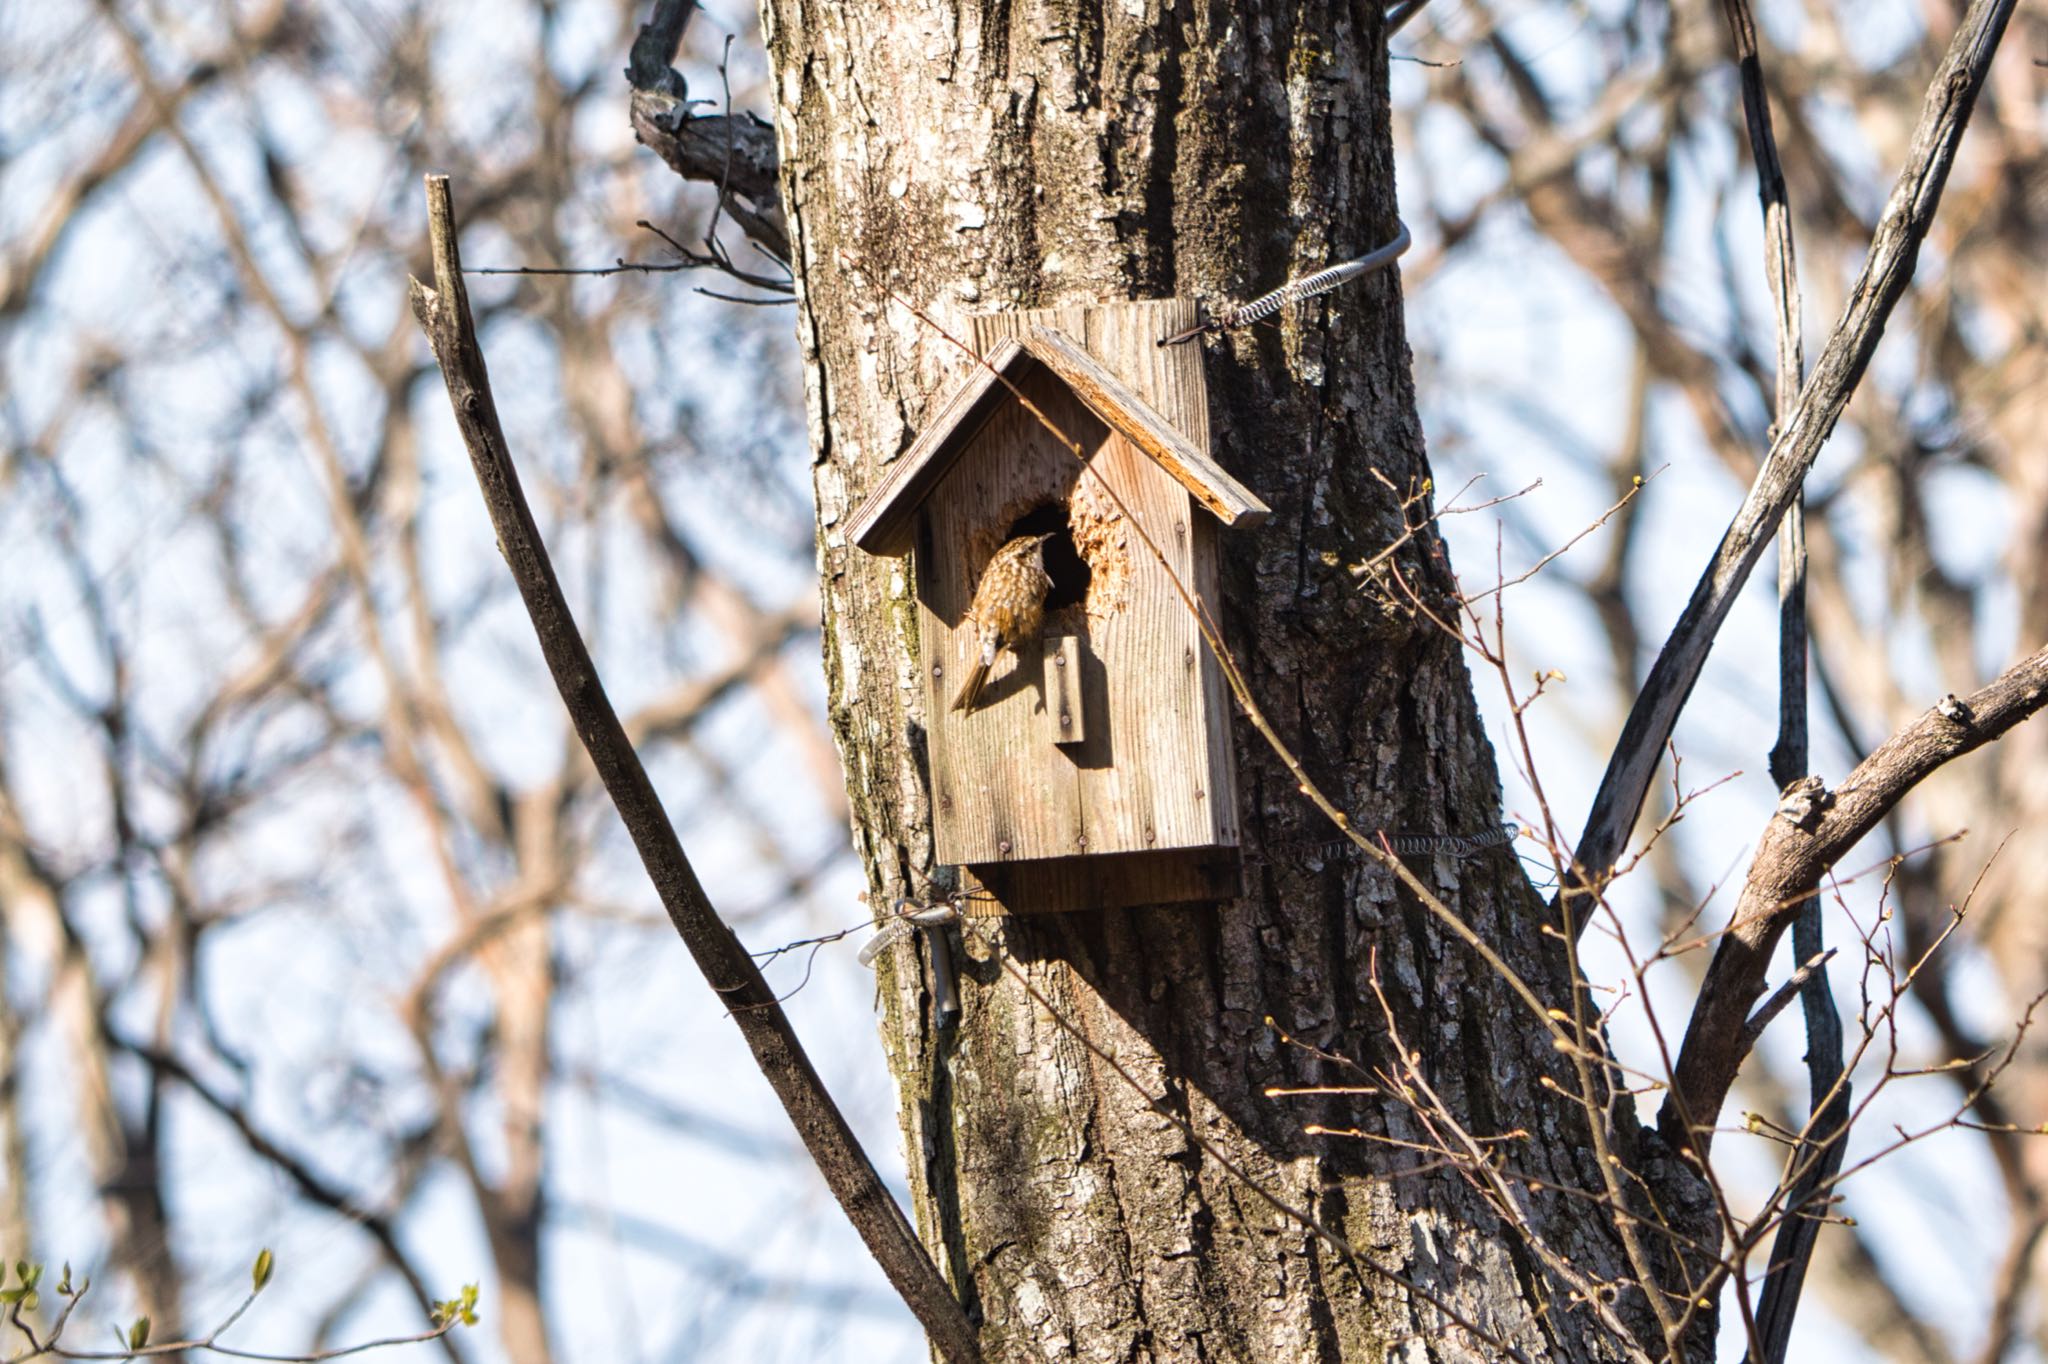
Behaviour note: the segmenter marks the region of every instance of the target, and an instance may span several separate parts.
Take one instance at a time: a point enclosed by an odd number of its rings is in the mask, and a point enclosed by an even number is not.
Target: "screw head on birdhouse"
[[[1192,305],[1171,300],[976,317],[973,344],[984,359],[965,374],[850,519],[847,538],[872,555],[913,554],[937,861],[967,867],[1004,911],[1023,912],[1227,897],[1236,891],[1238,828],[1228,689],[1192,608],[1220,622],[1217,527],[1256,527],[1270,510],[1211,457],[1200,347],[1159,348],[1157,338],[1192,323]],[[972,707],[952,709],[962,682],[999,633],[976,625],[975,594],[992,565],[1021,584],[1034,583],[998,554],[1024,537],[1043,537],[1043,611],[1031,638],[1003,639]]]

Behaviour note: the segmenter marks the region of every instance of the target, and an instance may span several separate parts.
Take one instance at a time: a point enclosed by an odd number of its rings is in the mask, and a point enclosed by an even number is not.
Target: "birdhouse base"
[[[1215,902],[1234,898],[1241,893],[1240,856],[1234,847],[1209,847],[1016,861],[966,866],[967,912],[974,916],[1024,915],[1198,901]]]

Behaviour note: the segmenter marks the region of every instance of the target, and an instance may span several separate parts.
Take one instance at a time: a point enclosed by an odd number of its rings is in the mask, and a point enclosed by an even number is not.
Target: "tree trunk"
[[[1618,1319],[1665,1353],[1612,1215],[1587,1116],[1574,1074],[1541,1017],[1379,865],[1346,848],[1255,730],[1236,725],[1245,895],[1230,903],[1013,918],[967,935],[958,1032],[940,1035],[912,952],[883,958],[884,1040],[901,1089],[916,1214],[924,1235],[978,1320],[989,1358],[1304,1360],[1426,1358],[1630,1358]],[[922,768],[922,699],[905,566],[853,549],[841,529],[859,499],[914,436],[968,358],[902,303],[939,315],[1185,294],[1241,299],[1384,242],[1396,231],[1384,46],[1376,5],[1085,6],[771,0],[764,4],[814,448],[830,715],[846,767],[856,836],[880,902],[929,892],[931,828]],[[1214,451],[1275,510],[1261,530],[1223,532],[1225,632],[1259,702],[1314,779],[1362,829],[1461,835],[1500,823],[1500,786],[1460,646],[1421,615],[1362,587],[1352,569],[1403,537],[1402,496],[1428,480],[1394,275],[1386,272],[1269,324],[1205,345]],[[1567,964],[1512,850],[1409,862],[1548,1004],[1571,1011]],[[1269,1098],[1269,1087],[1361,1085],[1363,1076],[1282,1039],[1276,1031],[1381,1072],[1408,1050],[1449,1115],[1497,1146],[1530,1228],[1511,1226],[1472,1169],[1399,1143],[1433,1143],[1418,1090]],[[1674,1224],[1713,1243],[1698,1187],[1641,1132],[1624,1097],[1601,1134]],[[1394,556],[1401,576],[1438,615],[1453,612],[1455,585],[1433,529]],[[1261,1198],[1243,1176],[1343,1239],[1354,1255]],[[1589,1306],[1574,1289],[1616,1285],[1612,1306]],[[1687,1327],[1696,1360],[1713,1327],[1705,1313]]]

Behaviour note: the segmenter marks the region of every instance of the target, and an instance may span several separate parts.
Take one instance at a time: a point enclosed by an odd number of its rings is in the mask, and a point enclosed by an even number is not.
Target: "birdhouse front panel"
[[[937,861],[965,865],[1237,845],[1228,691],[1186,598],[1201,602],[1217,620],[1215,520],[1158,460],[1080,399],[1069,380],[1046,365],[1024,363],[1009,371],[1032,411],[1005,388],[990,393],[987,416],[918,507],[914,540]],[[1156,339],[1186,315],[1186,304],[1163,303],[997,315],[975,319],[974,344],[982,355],[1034,327],[1052,326],[1165,418],[1196,451],[1206,452],[1208,433],[1198,347],[1159,349]],[[974,708],[952,709],[963,681],[983,650],[969,606],[1003,546],[1042,537],[1047,589],[1042,627],[998,656]]]

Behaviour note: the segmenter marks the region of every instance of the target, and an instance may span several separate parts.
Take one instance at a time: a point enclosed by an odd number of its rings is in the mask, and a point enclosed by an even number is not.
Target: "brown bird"
[[[971,713],[978,703],[994,662],[1005,649],[1013,651],[1038,633],[1043,623],[1044,603],[1052,582],[1043,567],[1043,548],[1051,533],[1016,537],[1002,546],[984,569],[966,616],[975,626],[979,653],[950,709]]]

